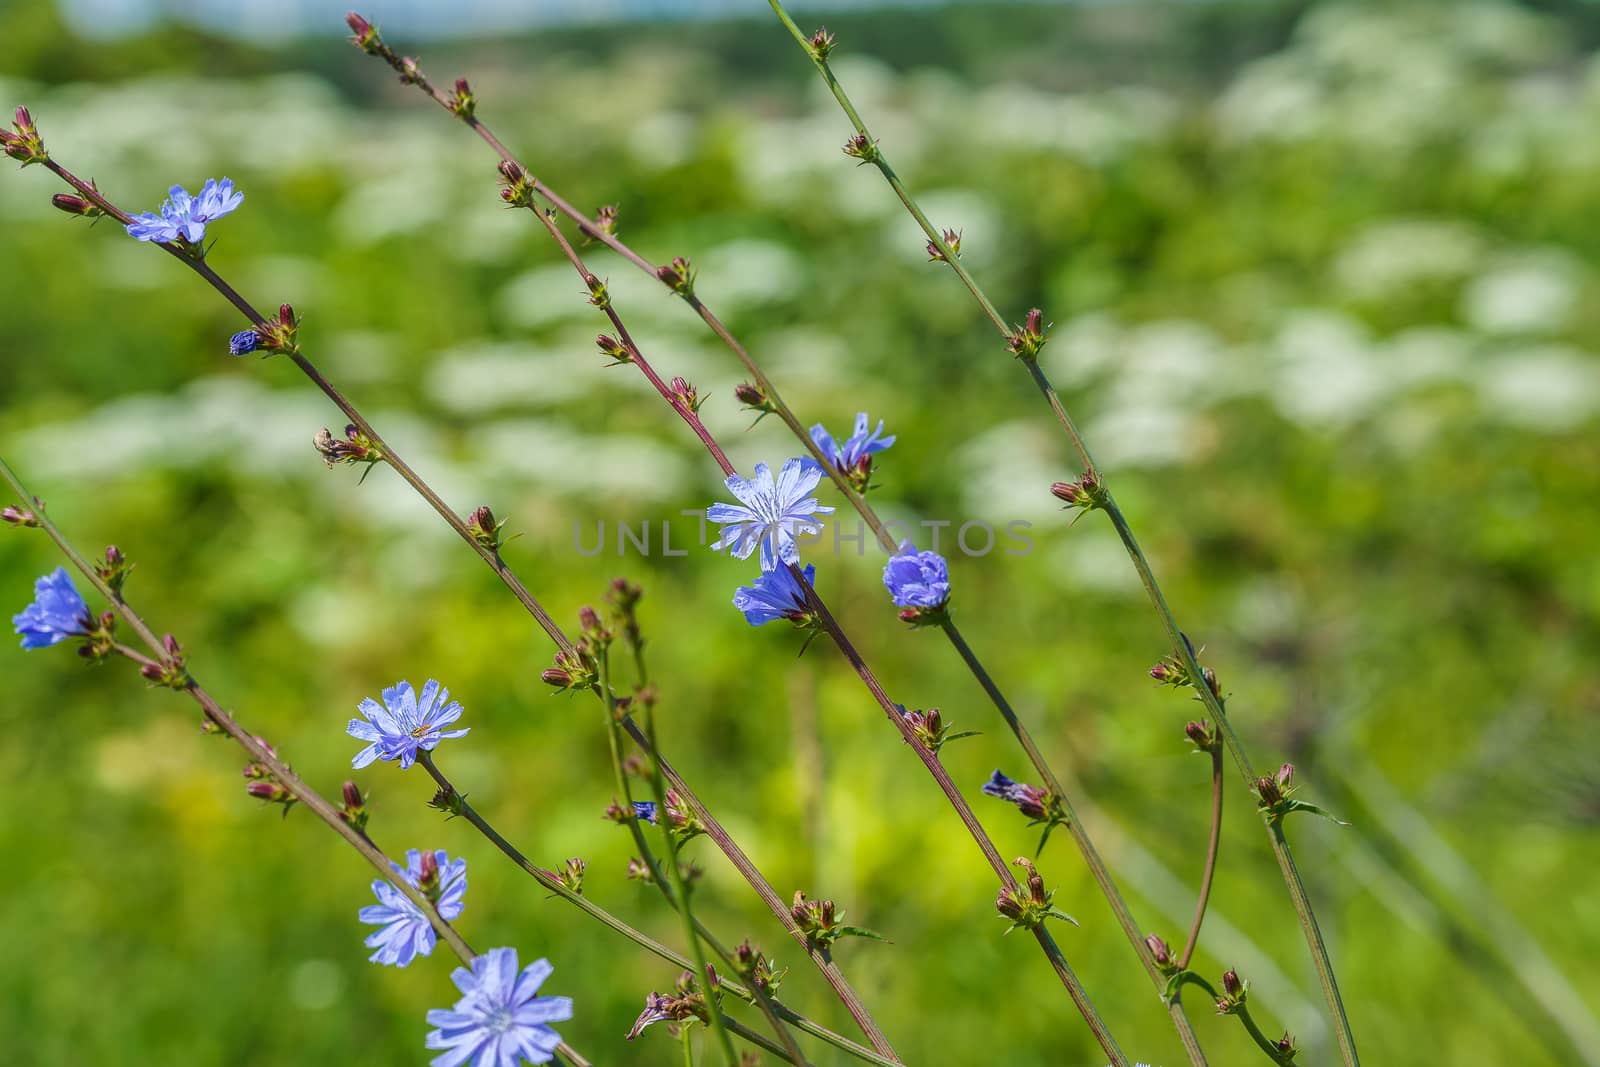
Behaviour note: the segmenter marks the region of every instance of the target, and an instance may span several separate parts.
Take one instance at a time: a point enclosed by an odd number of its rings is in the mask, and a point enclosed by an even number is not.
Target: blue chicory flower
[[[449,692],[431,678],[426,684],[419,699],[409,682],[401,681],[382,691],[382,705],[370,698],[363,699],[358,708],[367,719],[351,719],[346,729],[349,735],[371,743],[353,758],[352,767],[360,769],[379,759],[388,761],[399,760],[402,769],[409,768],[416,760],[418,751],[432,751],[442,739],[463,737],[469,729],[447,730],[442,729],[460,718],[463,710],[459,703],[449,701]]]
[[[229,354],[236,356],[244,355],[256,350],[260,342],[260,336],[254,329],[237,332],[229,338]]]
[[[856,417],[853,434],[840,446],[821,423],[812,426],[810,433],[812,439],[823,453],[829,456],[841,473],[848,474],[855,470],[862,461],[871,455],[888,449],[896,440],[895,435],[883,436],[884,422],[880,419],[876,429],[868,433],[868,414],[860,411]]]
[[[903,541],[898,553],[887,561],[883,573],[883,581],[897,606],[909,608],[932,609],[942,607],[950,598],[950,586],[947,563],[943,557],[932,551],[918,552],[910,541]]]
[[[657,823],[657,804],[652,801],[636,801],[632,804],[636,818],[653,824]]]
[[[58,567],[55,571],[38,579],[35,584],[35,599],[19,614],[13,617],[15,632],[21,636],[22,649],[33,649],[52,646],[71,637],[88,634],[91,620],[89,610],[64,567]]]
[[[550,1062],[562,1039],[548,1024],[572,1018],[572,1000],[567,997],[538,997],[535,993],[554,968],[542,958],[518,972],[518,958],[515,948],[495,948],[472,961],[471,969],[457,968],[451,978],[464,995],[451,1010],[435,1009],[428,1012],[427,1023],[438,1028],[427,1035],[426,1048],[447,1051],[431,1061],[432,1067],[514,1067],[523,1062],[538,1064]]]
[[[805,592],[787,566],[762,573],[751,586],[742,586],[737,589],[732,601],[735,607],[744,613],[747,623],[754,626],[781,619],[794,620],[811,614]],[[803,572],[807,585],[814,582],[815,567],[808,564]]]
[[[185,188],[177,185],[170,187],[168,199],[162,203],[159,214],[144,212],[134,216],[134,221],[126,225],[127,232],[138,240],[171,243],[181,238],[189,244],[197,244],[203,239],[207,223],[233,211],[242,203],[243,194],[234,190],[232,180],[225,177],[220,181],[207,178],[198,195],[191,197]]]
[[[746,480],[735,474],[726,478],[726,485],[742,504],[715,503],[707,511],[707,518],[723,527],[720,538],[712,547],[718,550],[729,548],[738,559],[747,559],[759,545],[762,571],[773,571],[782,564],[797,563],[799,558],[795,534],[819,532],[822,526],[812,516],[833,512],[833,507],[820,505],[812,494],[822,477],[822,468],[809,458],[798,457],[786,460],[775,482],[767,463],[757,463],[753,478]]]
[[[436,943],[436,933],[428,918],[414,903],[386,879],[376,879],[371,886],[379,904],[362,907],[358,914],[360,922],[383,927],[365,938],[365,945],[376,950],[369,959],[374,963],[405,967],[418,955],[429,956]],[[467,885],[466,861],[461,858],[451,860],[443,849],[432,854],[437,864],[437,909],[441,918],[450,922],[462,913]],[[396,875],[415,888],[422,889],[423,857],[419,850],[411,849],[406,854],[406,867],[391,863]]]
[[[989,779],[981,788],[981,792],[1013,804],[1024,814],[1035,819],[1045,818],[1048,813],[1049,794],[1036,786],[1015,781],[996,768]]]

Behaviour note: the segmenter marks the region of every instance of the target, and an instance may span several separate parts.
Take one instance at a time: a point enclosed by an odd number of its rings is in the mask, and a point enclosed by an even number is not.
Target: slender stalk
[[[824,453],[783,398],[776,385],[733,334],[693,291],[679,294],[750,373],[774,412],[799,442],[807,450],[873,532],[881,547],[891,554],[899,547],[881,518],[828,455]],[[529,186],[575,224],[585,236],[606,245],[644,273],[659,279],[656,267],[616,236],[614,232],[578,209],[537,178],[504,145],[476,115],[464,117],[464,123],[504,161],[515,165],[527,175]],[[1159,989],[1166,985],[1123,898],[1081,824],[1074,819],[1072,836],[1152,983]],[[942,628],[1022,744],[1035,768],[1066,805],[1066,796],[1054,774],[1018,720],[1004,696],[965,641],[955,622],[947,617]],[[1181,1003],[1174,1001],[1167,1006],[1193,1067],[1207,1067],[1204,1055]],[[419,72],[410,82],[447,111],[455,112],[449,96],[439,91]],[[376,53],[398,71],[404,69],[398,57],[379,40]],[[634,650],[643,674],[642,648]]]
[[[463,817],[500,851],[545,889],[583,911],[640,947],[682,970],[693,972],[695,965],[690,959],[663,945],[562,883],[555,874],[533,863],[502,835],[472,806],[436,764],[431,753],[419,752],[418,760],[439,787],[456,799]],[[816,1023],[774,999],[774,1008],[785,1022],[859,1059],[884,1067],[901,1067],[899,1062],[880,1055]],[[721,978],[721,988],[742,1000],[753,1002],[755,995],[735,980]],[[776,1054],[788,1056],[782,1048],[762,1039],[756,1042]]]
[[[656,799],[656,824],[660,830],[665,856],[665,876],[669,879],[673,892],[667,899],[679,915],[695,966],[693,973],[704,995],[710,1025],[729,1067],[739,1067],[739,1059],[733,1047],[718,999],[714,972],[706,960],[699,927],[693,914],[689,886],[682,874],[677,847],[668,816],[666,790],[659,768],[652,768],[651,780]],[[603,649],[598,658],[602,701],[606,711],[614,765],[626,796],[626,784],[620,761],[616,733],[617,706],[610,680],[608,655]],[[646,702],[648,732],[654,748],[653,700]],[[647,851],[637,816],[629,820],[642,851]],[[653,864],[656,882],[662,878],[661,864]]]
[[[468,967],[477,956],[463,938],[439,913],[430,900],[404,878],[396,878],[393,863],[367,835],[345,821],[336,808],[295,774],[274,752],[239,723],[191,675],[183,690],[200,706],[204,715],[245,750],[254,761],[267,767],[275,780],[309,811],[346,840],[373,868],[426,916],[438,935]],[[46,513],[44,503],[29,492],[4,459],[0,457],[0,476],[17,495],[17,500],[34,512],[40,527],[79,572],[92,583],[120,617],[138,635],[156,658],[164,655],[165,647],[145,621],[73,546]],[[557,1051],[576,1067],[589,1067],[589,1061],[563,1041]],[[131,660],[142,665],[159,662],[119,643],[114,649]]]
[[[936,757],[918,740],[836,622],[797,566],[789,568],[815,605],[831,637],[906,740],[915,749],[1007,889],[1016,890],[1016,884],[1007,865]],[[664,383],[632,338],[609,296],[595,301],[616,331],[630,363],[637,366],[660,395],[700,439],[725,476],[737,472],[698,415],[694,405]],[[1041,925],[1032,931],[1090,1030],[1117,1067],[1123,1067],[1128,1062],[1048,932]],[[594,290],[597,280],[556,223],[552,212],[529,205],[580,277]]]
[[[1199,934],[1204,918],[1214,877],[1219,851],[1224,789],[1223,755],[1219,746],[1213,746],[1210,752],[1212,767],[1212,789],[1211,826],[1203,874],[1194,917],[1178,965],[1180,971],[1188,968],[1197,944]]]
[[[385,460],[488,565],[559,648],[570,653],[575,646],[495,551],[481,544],[464,521],[438,495],[419,474],[403,461],[356,407],[299,351],[290,356],[295,364],[384,455]],[[863,1055],[867,1050],[826,1029],[809,1030],[795,1017],[780,1012],[788,1023],[872,1062],[895,1064],[899,1062],[878,1025],[872,1021],[858,995],[851,991],[844,1002],[873,1044],[873,1052]],[[207,264],[192,258],[174,245],[156,244],[202,277],[252,323],[260,325],[267,320]],[[45,164],[87,200],[120,221],[127,222],[130,217],[95,188],[52,160]],[[849,988],[838,970],[808,952],[836,991]],[[775,916],[789,929],[794,922],[779,900],[773,908]],[[765,901],[775,899],[768,893],[753,885]],[[746,857],[740,871],[753,870]],[[692,969],[687,962],[679,963],[686,969]],[[640,734],[635,741],[646,743]]]
[[[810,58],[859,136],[874,145],[871,159],[906,208],[1000,334],[1009,341],[1014,335],[997,309],[905,187],[832,72],[825,57],[818,54],[778,0],[768,0],[776,15]],[[1328,954],[1307,893],[1297,871],[1280,828],[1273,828],[1270,837],[1294,908],[1301,923],[1333,1023],[1342,1058],[1347,1067],[1359,1067],[1359,1058]],[[1195,679],[1202,676],[1198,661],[1190,649],[1120,508],[1107,489],[1101,506],[1109,515],[1164,627],[1172,647]],[[1036,359],[1023,359],[1028,372],[1087,471],[1100,473],[1084,440]],[[1255,777],[1249,760],[1219,698],[1203,684],[1195,686],[1247,782]]]

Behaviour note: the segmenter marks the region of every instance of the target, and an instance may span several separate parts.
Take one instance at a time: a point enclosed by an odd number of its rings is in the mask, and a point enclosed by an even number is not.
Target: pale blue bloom
[[[64,567],[58,567],[55,571],[36,580],[34,601],[13,618],[15,632],[21,636],[22,649],[33,649],[51,646],[69,638],[87,634],[90,622],[89,610]]]
[[[738,587],[732,602],[743,613],[748,623],[754,626],[781,619],[793,619],[798,615],[808,615],[811,610],[804,590],[788,567],[780,567],[775,570],[762,573],[751,586]],[[813,583],[815,567],[808,564],[803,572],[807,585]]]
[[[471,969],[457,968],[451,978],[464,995],[451,1010],[429,1010],[426,1022],[438,1028],[427,1035],[426,1048],[446,1051],[431,1061],[432,1067],[516,1067],[521,1063],[543,1064],[551,1060],[562,1038],[546,1024],[572,1018],[572,1000],[567,997],[537,997],[537,990],[553,969],[546,959],[540,959],[518,972],[518,957],[515,948],[495,948],[472,961]]]
[[[352,767],[359,769],[377,760],[399,760],[402,769],[409,768],[416,760],[418,751],[432,751],[442,739],[463,737],[469,729],[447,730],[442,729],[460,718],[463,710],[459,703],[449,701],[449,692],[431,678],[425,686],[419,699],[408,681],[401,681],[382,691],[382,705],[370,698],[363,699],[358,708],[367,719],[351,719],[347,727],[347,734],[371,743],[353,758]]]
[[[726,478],[726,485],[742,504],[717,503],[707,509],[707,518],[723,527],[719,540],[712,545],[715,550],[730,548],[737,558],[746,559],[760,546],[762,571],[771,571],[783,564],[798,563],[799,555],[795,538],[798,533],[817,533],[822,527],[812,516],[833,512],[833,507],[820,505],[812,494],[822,477],[822,468],[810,458],[798,457],[786,461],[775,481],[766,463],[757,463],[753,479],[744,479],[735,474]]]
[[[191,244],[197,244],[203,239],[207,223],[233,211],[242,203],[243,194],[234,190],[232,180],[225,177],[220,182],[215,179],[207,179],[198,195],[192,197],[183,186],[170,186],[168,198],[161,206],[159,215],[151,212],[140,213],[126,227],[127,232],[138,240],[171,243],[181,238]]]
[[[427,916],[387,879],[376,879],[371,886],[379,904],[362,907],[358,914],[360,922],[383,927],[365,938],[365,945],[376,950],[369,959],[375,963],[404,967],[418,955],[429,956],[436,943],[436,933]],[[439,895],[436,906],[441,919],[452,921],[462,913],[467,885],[466,862],[462,857],[451,861],[443,849],[433,853],[437,864]],[[391,863],[396,875],[414,888],[421,889],[422,853],[412,848],[406,854],[406,867]]]
[[[900,544],[899,552],[886,563],[883,574],[884,583],[897,606],[924,609],[941,608],[950,598],[950,585],[947,564],[943,557],[932,551],[918,552],[909,540]]]
[[[868,456],[888,449],[896,440],[895,435],[883,436],[884,422],[880,419],[876,429],[868,433],[868,413],[861,412],[856,415],[853,434],[840,446],[821,423],[811,427],[810,436],[820,450],[831,458],[835,466],[843,473],[851,473]]]

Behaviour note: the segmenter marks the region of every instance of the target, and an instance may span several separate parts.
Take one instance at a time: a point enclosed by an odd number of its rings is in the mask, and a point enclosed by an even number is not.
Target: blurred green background
[[[1600,10],[1585,4],[1254,4],[937,8],[835,17],[837,70],[936,223],[964,231],[964,260],[1012,317],[1039,303],[1055,325],[1043,362],[1075,411],[1260,765],[1297,762],[1306,795],[1354,824],[1295,819],[1290,829],[1369,1063],[1600,1064],[1598,685],[1600,297]],[[268,46],[162,25],[125,38],[83,39],[47,4],[6,11],[0,103],[29,103],[54,155],[130,209],[155,209],[168,185],[228,174],[248,199],[213,231],[212,263],[258,305],[295,304],[306,350],[462,512],[488,501],[518,535],[506,558],[563,621],[619,574],[640,581],[667,751],[781,890],[830,897],[894,944],[845,943],[838,956],[909,1063],[1102,1064],[1030,939],[1001,936],[990,872],[839,656],[778,626],[750,630],[727,601],[754,568],[703,550],[663,558],[658,529],[727,495],[695,442],[628,368],[603,369],[591,338],[602,324],[543,231],[497,201],[492,156],[465,130],[335,35]],[[439,82],[470,74],[484,118],[542,177],[578,205],[620,204],[622,236],[652,260],[692,255],[702,294],[766,366],[803,419],[841,430],[864,408],[898,435],[871,498],[892,518],[1033,522],[1029,555],[952,556],[958,620],[1057,765],[1081,781],[1087,820],[1145,927],[1181,942],[1205,846],[1208,767],[1182,740],[1195,706],[1144,677],[1164,641],[1107,523],[1093,515],[1069,529],[1046,486],[1078,472],[1030,385],[877,178],[839,154],[849,128],[783,30],[755,2],[745,22],[603,25],[430,44],[399,40]],[[358,745],[342,732],[358,701],[400,678],[445,681],[473,730],[439,757],[472,799],[538,862],[588,859],[588,895],[673,944],[679,930],[651,890],[623,878],[630,842],[599,814],[613,797],[598,710],[540,683],[552,649],[485,569],[389,472],[326,471],[309,439],[340,416],[283,361],[227,357],[238,317],[196,279],[149,247],[51,211],[52,175],[36,167],[0,179],[0,449],[86,550],[114,541],[139,563],[128,593],[156,627],[180,635],[199,679],[324,792],[335,795]],[[371,871],[303,810],[282,818],[243,795],[238,750],[198,734],[194,707],[116,665],[90,670],[64,650],[1,654],[11,695],[4,703],[0,1024],[13,1064],[423,1063],[424,1011],[453,1000],[447,952],[399,970],[368,965],[357,921]],[[429,810],[421,771],[363,770],[381,845],[443,847],[470,860],[467,939],[549,957],[578,1012],[562,1033],[598,1063],[678,1063],[664,1030],[622,1040],[645,995],[676,975],[539,890],[468,829]],[[995,766],[1024,777],[1022,756],[945,643],[896,621],[872,557],[814,551],[819,585],[895,698],[985,733],[945,751],[1006,854],[1031,852],[1036,832],[977,788]],[[1245,974],[1263,1027],[1296,1033],[1308,1065],[1335,1062],[1312,969],[1250,800],[1230,773],[1221,867],[1197,966]],[[797,451],[777,420],[750,423],[731,396],[740,370],[685,307],[618,258],[591,253],[656,366],[712,394],[703,414],[742,468]],[[1146,1064],[1181,1062],[1166,1016],[1063,834],[1040,865],[1082,927],[1058,936],[1124,1048]],[[783,998],[846,1031],[850,1021],[709,842],[699,908],[728,941],[748,935],[791,966]],[[0,588],[17,611],[56,557],[38,534],[0,535]],[[1212,1064],[1262,1062],[1238,1026],[1189,998]],[[655,525],[655,555],[616,554],[617,521]]]

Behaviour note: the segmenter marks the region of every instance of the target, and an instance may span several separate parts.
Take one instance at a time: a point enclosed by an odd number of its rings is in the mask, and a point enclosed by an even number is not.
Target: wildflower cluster
[[[952,732],[950,725],[944,721],[941,711],[937,707],[924,710],[908,710],[901,706],[899,712],[919,742],[936,755],[944,744],[950,741],[978,735],[978,731],[960,731]]]
[[[1107,502],[1107,495],[1102,481],[1095,471],[1086,471],[1079,479],[1071,482],[1056,482],[1051,485],[1051,494],[1064,503],[1064,509],[1079,509],[1079,517],[1091,509],[1104,508]]]

